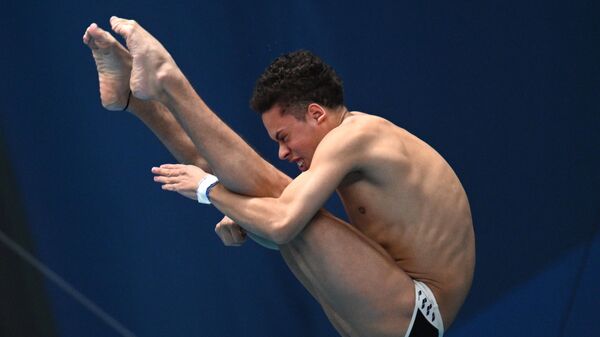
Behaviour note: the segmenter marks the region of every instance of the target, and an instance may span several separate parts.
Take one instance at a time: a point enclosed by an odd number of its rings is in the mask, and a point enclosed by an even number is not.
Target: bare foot
[[[123,110],[127,103],[129,97],[131,69],[132,65],[132,58],[127,50],[109,33],[100,28],[94,22],[87,28],[83,38],[83,42],[90,47],[96,64],[99,78],[101,103],[107,110]]]
[[[162,85],[162,79],[165,77],[177,67],[172,57],[159,41],[156,39],[135,21],[120,18],[113,16],[110,21],[113,30],[124,38],[133,60],[130,82],[130,87],[134,96],[141,99],[155,99],[160,100],[165,91]]]

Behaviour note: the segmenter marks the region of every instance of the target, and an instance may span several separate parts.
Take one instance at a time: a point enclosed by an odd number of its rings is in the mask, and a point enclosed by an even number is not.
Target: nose
[[[279,151],[278,156],[279,154],[279,159],[284,160],[286,160],[290,153],[290,151],[288,147],[284,144],[280,144],[279,147]]]

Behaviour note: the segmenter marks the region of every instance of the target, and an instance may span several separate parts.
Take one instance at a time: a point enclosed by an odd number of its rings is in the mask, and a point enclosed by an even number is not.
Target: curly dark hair
[[[335,108],[343,105],[343,88],[341,80],[332,68],[311,52],[304,50],[298,50],[281,56],[274,60],[257,80],[250,103],[252,109],[262,114],[276,104],[282,105],[286,114],[290,113],[300,119],[304,119],[306,106],[311,103],[317,103],[329,108]],[[300,107],[304,109],[286,109],[289,107]]]

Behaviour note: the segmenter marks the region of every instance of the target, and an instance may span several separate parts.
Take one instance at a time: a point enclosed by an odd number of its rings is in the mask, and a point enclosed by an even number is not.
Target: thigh
[[[340,333],[349,336],[402,336],[407,329],[414,307],[414,282],[404,271],[397,267],[395,262],[384,249],[351,226],[327,213],[320,212],[293,241],[280,248],[285,260],[302,274],[302,283],[308,283],[310,291],[324,307],[330,319],[335,320],[336,328],[345,327]]]
[[[280,250],[288,266],[296,277],[308,291],[319,303],[328,318],[337,331],[344,336],[348,336],[349,329],[347,323],[338,316],[317,290],[310,280],[307,277],[308,273],[305,269],[305,264],[299,264],[298,259],[291,255],[290,249],[282,249]]]

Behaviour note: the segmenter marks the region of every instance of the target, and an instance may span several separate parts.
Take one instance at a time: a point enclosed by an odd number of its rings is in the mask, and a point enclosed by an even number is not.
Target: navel
[[[359,208],[358,206],[358,210],[361,214],[365,214],[366,213],[366,209],[364,207],[360,206]]]

